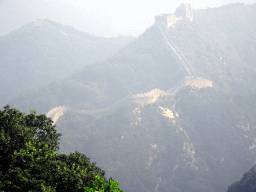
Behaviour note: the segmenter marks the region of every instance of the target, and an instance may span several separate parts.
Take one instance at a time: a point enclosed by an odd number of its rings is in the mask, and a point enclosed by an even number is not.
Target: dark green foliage
[[[228,188],[227,192],[255,192],[256,190],[256,165],[254,165],[249,171],[245,173],[240,181],[237,181],[230,186]]]
[[[56,188],[57,191],[84,191],[83,188],[85,186],[90,186],[88,185],[95,181],[95,176],[99,174],[104,179],[105,183],[107,180],[104,178],[105,172],[103,171],[94,164],[96,163],[90,163],[90,160],[84,155],[77,151],[74,152],[76,153],[70,153],[70,155],[61,154],[57,156],[55,160],[57,162],[52,163],[49,167],[50,170],[52,166],[52,171],[50,172],[54,175],[47,179],[51,186],[55,186],[55,183],[59,183],[58,184]],[[54,169],[56,165],[60,166],[61,172],[57,169]],[[86,170],[86,174],[82,174],[82,170]],[[74,168],[75,172],[71,170]],[[64,170],[67,169],[67,171]]]
[[[59,149],[58,145],[60,145],[58,141],[61,134],[57,134],[56,131],[52,125],[52,121],[44,115],[40,115],[36,116],[34,111],[32,110],[30,115],[26,115],[18,110],[12,109],[8,106],[6,106],[3,111],[0,111],[0,132],[1,136],[0,143],[1,143],[0,148],[0,168],[2,176],[3,176],[7,173],[12,159],[11,154],[12,156],[15,150],[18,151],[24,147],[26,142],[30,141],[34,141],[36,145],[40,142],[43,144],[48,144],[49,149]]]
[[[1,173],[0,175],[1,181],[4,185],[2,190],[7,191],[44,191],[44,187],[50,186],[61,192],[76,191],[84,192],[84,187],[89,186],[93,183],[101,186],[101,182],[95,180],[95,176],[99,175],[106,184],[108,192],[110,190],[109,183],[104,177],[105,172],[95,165],[95,163],[90,163],[89,158],[77,151],[69,155],[63,154],[58,155],[55,151],[59,148],[60,133],[56,133],[55,126],[52,125],[52,120],[44,115],[35,116],[35,111],[31,110],[31,114],[26,115],[18,110],[6,106],[3,111],[0,111],[0,145],[0,167]]]

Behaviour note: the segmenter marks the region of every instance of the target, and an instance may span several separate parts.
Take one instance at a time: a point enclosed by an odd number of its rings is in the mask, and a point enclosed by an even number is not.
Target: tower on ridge
[[[190,19],[192,22],[193,18],[193,13],[192,9],[191,4],[181,4],[175,11],[174,13],[175,17],[186,17]]]
[[[174,28],[176,21],[181,19],[185,17],[189,18],[191,22],[192,20],[193,22],[193,13],[191,4],[181,4],[175,11],[173,14],[163,14],[155,16],[155,20],[156,24],[158,22],[165,23],[168,28],[172,27]]]

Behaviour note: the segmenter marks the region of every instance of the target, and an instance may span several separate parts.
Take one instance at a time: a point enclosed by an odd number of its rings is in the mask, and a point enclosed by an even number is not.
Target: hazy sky
[[[223,0],[219,1],[205,0],[187,0],[183,1],[167,0],[159,0],[155,1],[143,0],[128,0],[130,1],[116,0],[0,0],[0,3],[3,2],[0,8],[0,28],[7,24],[8,21],[14,23],[20,22],[21,23],[26,21],[27,19],[32,20],[39,18],[47,18],[61,23],[65,25],[69,25],[75,28],[95,35],[108,37],[122,35],[131,35],[137,37],[140,35],[149,27],[154,23],[154,16],[163,13],[173,13],[178,6],[182,3],[188,3],[192,4],[193,8],[199,9],[200,8],[215,7],[235,2],[256,3],[256,0],[243,0],[239,1],[233,0]],[[13,18],[9,19],[8,20],[8,16]],[[13,15],[11,17],[8,13]]]

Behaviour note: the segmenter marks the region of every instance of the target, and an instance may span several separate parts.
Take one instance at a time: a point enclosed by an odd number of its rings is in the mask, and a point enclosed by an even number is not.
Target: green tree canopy
[[[0,110],[0,172],[3,177],[8,171],[10,167],[10,163],[12,162],[12,156],[15,150],[19,151],[21,149],[25,147],[25,143],[30,141],[37,146],[39,142],[43,145],[47,144],[50,150],[54,149],[59,149],[59,137],[63,134],[56,133],[55,126],[51,124],[54,122],[49,118],[47,118],[45,114],[35,116],[36,111],[31,109],[31,114],[26,115],[18,110],[12,109],[7,105],[2,112]]]
[[[57,191],[65,192],[70,191],[74,191],[81,192],[86,190],[84,189],[90,190],[89,186],[94,186],[94,189],[104,188],[104,191],[111,191],[119,184],[111,179],[108,182],[104,176],[106,173],[96,166],[96,163],[91,163],[89,158],[77,151],[68,155],[55,152],[59,147],[60,133],[56,133],[55,125],[52,125],[53,121],[44,115],[36,115],[36,111],[32,110],[30,114],[26,115],[18,110],[9,108],[11,106],[6,106],[2,112],[0,109],[0,180],[3,185],[2,190],[7,191],[40,191],[44,192],[45,188],[53,188]]]

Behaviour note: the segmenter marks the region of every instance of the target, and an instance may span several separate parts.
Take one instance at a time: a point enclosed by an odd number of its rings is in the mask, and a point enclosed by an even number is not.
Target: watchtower
[[[189,18],[192,23],[193,19],[193,13],[191,4],[181,4],[175,11],[174,13],[170,14],[163,14],[155,16],[155,23],[159,22],[164,23],[165,23],[168,28],[173,27],[174,29],[174,26],[177,20],[180,20],[185,17]]]
[[[181,4],[175,11],[174,13],[175,17],[185,17],[189,18],[192,22],[193,18],[193,13],[191,4]]]

